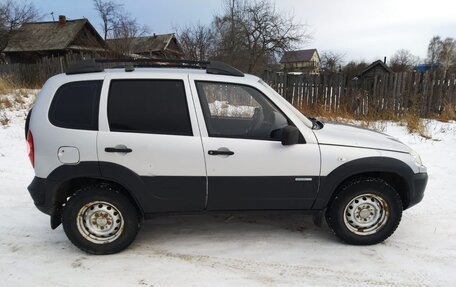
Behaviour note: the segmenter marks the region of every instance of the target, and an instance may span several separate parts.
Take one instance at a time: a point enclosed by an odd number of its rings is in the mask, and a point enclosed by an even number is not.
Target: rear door
[[[309,209],[315,199],[319,183],[320,157],[319,148],[313,132],[294,116],[285,114],[280,107],[282,104],[273,101],[266,96],[267,90],[261,88],[260,84],[252,87],[252,80],[242,83],[242,79],[235,77],[220,77],[215,81],[210,81],[198,75],[191,75],[193,91],[200,123],[208,176],[208,210],[265,209]],[[300,143],[289,146],[281,145],[280,129],[288,125],[293,125],[299,128],[302,133]]]
[[[206,194],[206,176],[203,151],[194,108],[186,76],[177,74],[150,74],[132,79],[131,73],[107,75],[102,92],[100,115],[100,130],[98,136],[98,153],[102,175],[108,174],[112,177],[124,177],[115,179],[121,184],[128,179],[123,175],[126,168],[131,174],[136,175],[143,184],[143,190],[135,190],[141,193],[142,200],[141,204],[146,212],[175,211],[192,211],[204,209]]]

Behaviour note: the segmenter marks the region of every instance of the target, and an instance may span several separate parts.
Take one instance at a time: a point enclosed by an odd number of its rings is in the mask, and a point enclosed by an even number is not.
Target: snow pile
[[[209,103],[209,106],[210,112],[212,116],[221,117],[235,117],[248,118],[252,118],[255,110],[255,107],[251,106],[237,106],[229,104],[227,101],[219,101],[217,100],[212,103]]]
[[[17,89],[8,94],[0,95],[0,128],[5,128],[11,124],[23,121],[23,120],[34,101],[39,90],[27,89]]]
[[[76,249],[67,239],[61,227],[53,231],[49,226],[49,217],[39,212],[34,206],[26,188],[33,178],[33,171],[27,158],[23,127],[25,110],[7,111],[11,118],[10,126],[0,129],[0,231],[0,275],[3,286],[238,286],[402,286],[456,286],[456,198],[455,194],[456,180],[454,173],[456,165],[456,123],[428,122],[434,140],[426,140],[419,136],[407,134],[405,127],[392,123],[384,123],[384,132],[391,134],[418,151],[429,170],[430,179],[423,202],[404,212],[402,222],[393,236],[383,243],[373,246],[350,246],[339,242],[326,227],[319,229],[314,226],[311,217],[297,214],[242,215],[209,215],[160,217],[144,223],[136,241],[123,253],[107,256],[90,256]]]

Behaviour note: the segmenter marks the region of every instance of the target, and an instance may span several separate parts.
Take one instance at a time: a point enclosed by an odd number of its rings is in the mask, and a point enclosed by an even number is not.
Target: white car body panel
[[[309,176],[318,176],[320,172],[320,158],[318,145],[314,144],[298,144],[290,146],[283,146],[281,142],[273,141],[254,140],[246,139],[220,138],[204,137],[203,142],[206,151],[205,153],[208,176]],[[217,156],[208,155],[207,151],[220,149],[224,148],[234,152],[233,156],[215,155]]]
[[[320,144],[328,144],[346,146],[370,148],[403,152],[410,153],[410,148],[393,137],[386,134],[371,130],[349,125],[343,124],[325,123],[324,128],[319,130],[314,130],[314,132],[317,137]]]
[[[56,91],[63,84],[74,81],[99,80],[103,80],[105,73],[97,73],[89,75],[75,75],[69,76],[62,74],[50,78],[43,87],[36,99],[31,116],[29,128],[33,136],[35,153],[35,174],[37,177],[46,178],[53,170],[62,165],[58,157],[59,148],[64,146],[69,147],[75,147],[79,150],[80,158],[80,162],[85,161],[98,161],[96,145],[97,131],[60,128],[51,124],[48,117],[49,108]]]
[[[293,114],[288,111],[286,106],[260,84],[258,82],[258,78],[251,76],[247,76],[242,78],[227,76],[214,76],[210,77],[206,74],[199,75],[191,74],[189,76],[197,116],[201,131],[208,176],[298,176],[302,175],[311,176],[318,176],[320,172],[320,151],[315,136],[309,128]],[[289,117],[302,133],[306,141],[306,144],[298,144],[290,146],[283,146],[279,141],[253,140],[249,139],[231,138],[209,137],[197,91],[194,81],[210,81],[243,84],[253,87],[259,90],[269,98],[283,112]],[[208,150],[215,150],[223,148],[233,151],[235,155],[229,156],[214,156],[208,155]]]
[[[203,151],[189,86],[186,74],[148,73],[142,73],[133,75],[126,73],[114,73],[107,76],[103,85],[100,102],[99,124],[100,128],[98,136],[98,160],[104,162],[111,162],[128,168],[141,176],[206,176]],[[116,132],[109,131],[109,125],[107,115],[108,96],[110,81],[114,79],[166,79],[183,80],[186,94],[193,134],[193,136],[187,136],[156,134]],[[114,147],[118,145],[123,145],[133,150],[130,154],[115,153],[108,153],[103,150],[107,147]]]

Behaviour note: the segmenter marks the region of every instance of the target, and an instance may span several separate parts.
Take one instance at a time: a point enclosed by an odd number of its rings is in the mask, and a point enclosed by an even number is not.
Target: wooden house
[[[386,65],[384,61],[378,60],[372,63],[362,71],[360,73],[357,77],[357,79],[362,80],[372,80],[377,76],[382,76],[386,74],[390,74],[394,72]]]
[[[38,62],[40,59],[48,57],[56,57],[65,56],[69,54],[77,54],[83,56],[96,57],[107,53],[105,43],[94,27],[90,23],[87,19],[67,20],[65,16],[59,16],[59,21],[53,22],[33,22],[23,24],[19,29],[12,31],[8,38],[8,42],[2,51],[8,63],[31,63]]]
[[[183,52],[174,34],[165,34],[140,37],[111,39],[106,40],[108,47],[113,50],[126,57],[136,58],[165,59],[179,59],[183,57]]]
[[[320,57],[316,49],[306,49],[308,50],[289,51],[285,52],[280,61],[280,63],[284,72],[297,72],[305,74],[320,74]]]

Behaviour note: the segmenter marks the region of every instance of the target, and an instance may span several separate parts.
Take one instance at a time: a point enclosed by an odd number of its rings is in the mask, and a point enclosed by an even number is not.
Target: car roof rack
[[[211,61],[206,67],[206,72],[209,74],[229,75],[231,76],[244,77],[244,73],[237,69],[229,65],[222,62],[216,61]]]
[[[137,67],[148,67],[179,68],[205,69],[208,74],[228,75],[231,76],[244,77],[244,73],[237,69],[225,63],[217,61],[197,61],[191,60],[169,59],[90,59],[86,60],[83,60],[69,67],[66,72],[67,75],[79,74],[97,72],[103,72],[105,67],[114,68],[124,68],[126,72],[132,72]],[[116,63],[121,65],[109,65]]]

